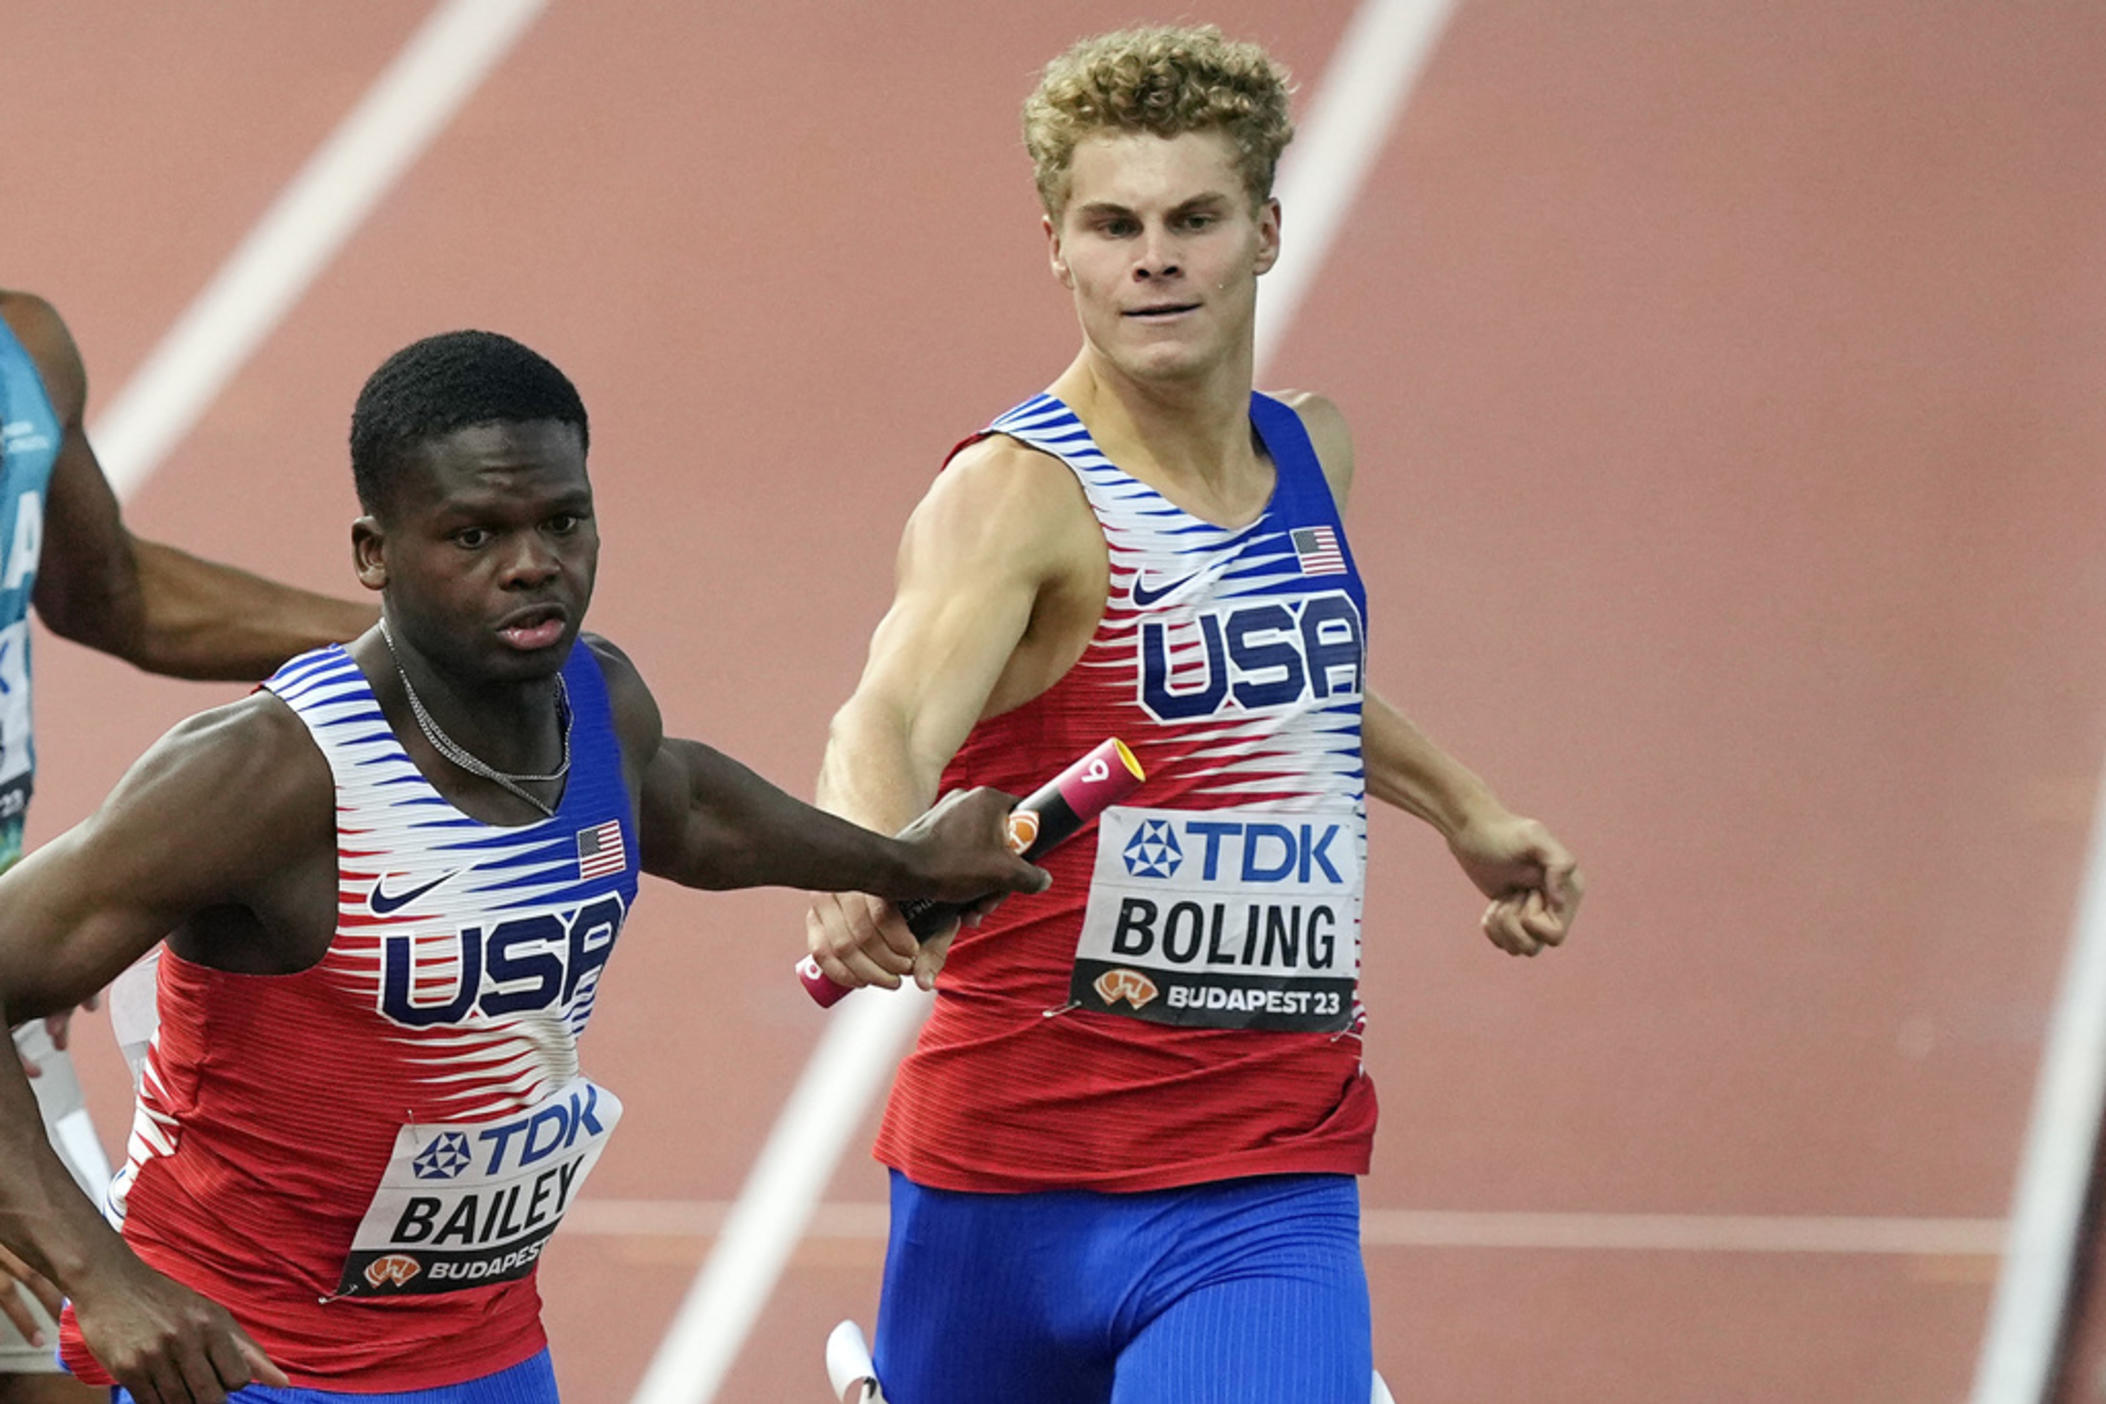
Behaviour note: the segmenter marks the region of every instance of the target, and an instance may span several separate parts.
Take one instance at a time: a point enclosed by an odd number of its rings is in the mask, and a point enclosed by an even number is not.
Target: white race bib
[[[1114,807],[1103,813],[1089,897],[1072,975],[1070,997],[1079,1007],[1174,1025],[1278,1031],[1334,1032],[1350,1027],[1359,965],[1364,820],[1354,811],[1160,810]]]
[[[491,1122],[401,1126],[387,1169],[358,1229],[337,1289],[343,1296],[426,1295],[483,1286],[527,1276],[611,1135],[623,1108],[613,1094],[580,1076],[534,1107]]]

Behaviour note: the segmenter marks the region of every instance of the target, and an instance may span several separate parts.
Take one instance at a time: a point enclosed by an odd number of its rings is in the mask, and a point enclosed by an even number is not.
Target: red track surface
[[[2106,735],[2106,12],[2087,2],[1571,6],[1506,0],[1463,7],[1270,377],[1330,392],[1356,421],[1364,467],[1349,523],[1375,599],[1375,674],[1387,693],[1581,849],[1596,884],[1575,946],[1523,967],[1473,938],[1473,895],[1410,821],[1379,818],[1369,932],[1370,1059],[1387,1103],[1370,1208],[1996,1217],[2005,1211]],[[554,5],[130,508],[139,529],[311,584],[349,590],[344,425],[362,376],[400,343],[457,324],[512,331],[564,364],[591,405],[607,555],[594,623],[638,658],[676,730],[708,739],[801,789],[886,593],[894,532],[944,447],[1064,365],[1074,332],[1043,264],[1013,115],[1035,67],[1069,38],[1133,18],[1105,0],[1000,14],[962,4],[856,8],[794,0],[763,6]],[[331,11],[233,0],[213,7],[15,6],[8,18],[7,202],[0,282],[43,290],[67,312],[107,398],[422,15],[403,0]],[[1403,1401],[1920,1401],[1963,1396],[1995,1266],[1983,1258],[1371,1248],[1379,1360]],[[593,1186],[607,1199],[728,1199],[820,1027],[785,969],[800,945],[794,894],[705,897],[654,885],[611,971],[587,1056],[631,1111]],[[541,1275],[568,1397],[624,1400],[706,1248],[698,1237],[559,1237]],[[79,818],[153,734],[224,693],[157,682],[44,642],[39,834]],[[835,1318],[873,1313],[877,1243],[808,1244],[769,1305],[723,1399],[818,1399],[817,1342]],[[1233,0],[1207,12],[1317,80],[1349,7]],[[82,1053],[106,1138],[122,1136],[122,1075],[99,1029]],[[831,1197],[878,1199],[882,1178],[859,1156]]]

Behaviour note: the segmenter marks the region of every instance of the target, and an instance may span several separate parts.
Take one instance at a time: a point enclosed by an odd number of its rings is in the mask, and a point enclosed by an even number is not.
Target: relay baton
[[[843,1320],[831,1332],[826,1342],[825,1357],[833,1397],[841,1404],[886,1404],[864,1336],[854,1320]]]
[[[1145,777],[1140,764],[1122,741],[1110,737],[1016,806],[1008,816],[1008,846],[1028,861],[1034,861],[1074,835],[1105,809],[1131,795]],[[925,941],[946,928],[970,905],[915,899],[898,903],[898,909],[918,939]],[[814,1002],[828,1008],[850,991],[827,977],[814,957],[809,954],[797,964],[797,973]]]

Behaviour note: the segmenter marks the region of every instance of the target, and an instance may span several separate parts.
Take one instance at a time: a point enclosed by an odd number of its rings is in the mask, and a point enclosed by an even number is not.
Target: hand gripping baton
[[[1032,862],[1067,840],[1106,809],[1134,793],[1145,774],[1130,750],[1119,739],[1110,737],[1012,809],[1008,819],[1008,841],[1011,849]],[[926,941],[956,920],[967,905],[915,899],[898,903],[898,909],[918,939]],[[795,968],[810,997],[822,1007],[829,1007],[850,991],[826,976],[813,956],[807,955]]]

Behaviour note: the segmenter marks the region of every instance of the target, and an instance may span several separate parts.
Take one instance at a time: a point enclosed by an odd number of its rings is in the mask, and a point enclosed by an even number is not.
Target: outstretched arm
[[[724,889],[767,885],[809,888],[851,888],[893,898],[927,897],[966,902],[997,892],[1042,890],[1047,875],[1008,852],[1004,839],[1008,797],[984,789],[959,797],[904,840],[885,837],[799,801],[743,765],[700,742],[664,737],[657,706],[627,658],[602,639],[591,642],[607,676],[625,749],[641,759],[640,856],[645,870],[695,888]]]
[[[0,1024],[67,1008],[95,990],[192,914],[225,903],[253,905],[287,867],[288,843],[329,833],[327,777],[318,753],[294,750],[289,730],[300,725],[273,697],[251,698],[184,723],[139,761],[95,814],[0,877]],[[0,1239],[72,1297],[90,1348],[104,1366],[140,1398],[216,1400],[253,1378],[283,1379],[222,1309],[145,1267],[83,1196],[45,1138],[34,1098],[14,1059],[0,1060],[0,1204]]]
[[[1370,690],[1363,702],[1362,745],[1369,795],[1420,817],[1441,833],[1466,875],[1491,901],[1480,922],[1487,937],[1510,954],[1533,955],[1564,940],[1576,916],[1584,884],[1574,856],[1539,822],[1507,811],[1487,784],[1431,740],[1391,704]],[[1297,410],[1312,441],[1342,517],[1350,494],[1355,462],[1351,437],[1343,416],[1328,400],[1301,391],[1282,396]]]
[[[0,311],[33,358],[60,421],[63,435],[47,492],[34,602],[39,614],[56,633],[155,673],[202,679],[252,680],[266,676],[287,658],[312,647],[357,637],[377,619],[377,609],[287,586],[132,535],[122,522],[119,505],[84,431],[87,390],[84,364],[63,322],[47,302],[25,294],[0,294]]]
[[[833,720],[819,781],[818,804],[873,828],[895,831],[931,800],[946,765],[980,717],[1020,706],[1073,661],[1059,655],[1063,632],[1048,618],[1083,603],[1061,595],[1095,589],[1082,637],[1102,606],[1101,581],[1077,589],[1078,563],[1103,553],[1103,541],[1067,468],[1042,454],[999,436],[966,449],[940,474],[907,524],[897,556],[895,599],[874,633],[858,687]],[[807,917],[807,947],[829,979],[846,988],[869,984],[895,989],[909,972],[930,989],[947,953],[948,933],[922,944],[893,909],[856,892],[818,895]]]
[[[1072,660],[1064,659],[1042,679],[1025,676],[1011,665],[1040,626],[1041,601],[1070,575],[1077,551],[1103,553],[1102,541],[1069,471],[1057,461],[1006,438],[994,437],[965,449],[936,479],[906,525],[897,554],[895,597],[871,638],[865,668],[854,692],[834,717],[817,789],[821,806],[875,828],[890,830],[903,825],[932,800],[944,768],[981,716],[1008,710],[1034,695]]]

